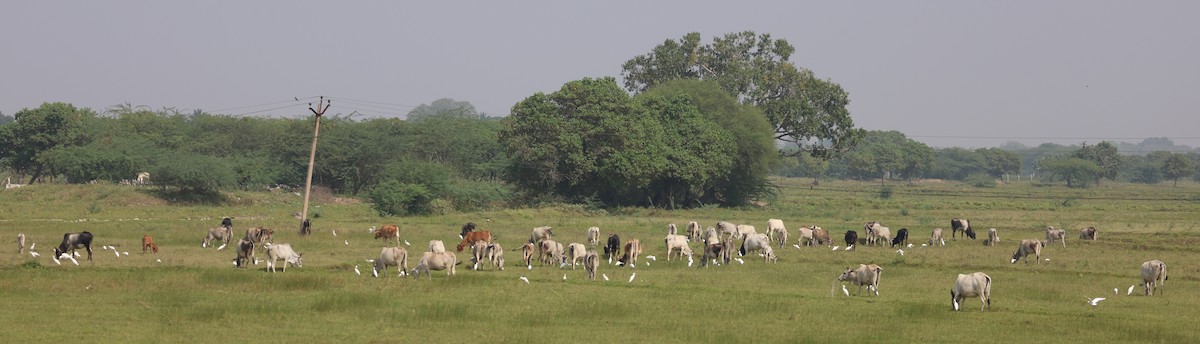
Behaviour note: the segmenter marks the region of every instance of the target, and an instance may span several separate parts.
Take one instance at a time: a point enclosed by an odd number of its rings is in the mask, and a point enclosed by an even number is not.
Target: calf
[[[990,309],[990,290],[992,279],[987,275],[981,272],[976,272],[969,275],[963,274],[958,274],[954,288],[951,290],[952,304],[955,311],[959,311],[961,302],[968,297],[980,297],[982,303],[981,310]]]
[[[853,247],[857,244],[858,240],[858,236],[856,231],[850,230],[845,233],[844,237],[844,241],[847,248]]]
[[[905,228],[901,228],[897,233],[896,237],[891,240],[891,246],[894,247],[899,244],[907,244],[908,230]]]
[[[155,243],[152,237],[148,235],[144,235],[142,239],[143,254],[145,254],[148,249],[154,253],[158,253],[158,247]]]
[[[1045,243],[1034,239],[1027,239],[1021,241],[1020,245],[1015,253],[1014,253],[1010,263],[1014,263],[1023,257],[1026,264],[1028,263],[1027,256],[1031,254],[1035,255],[1035,260],[1037,264],[1040,264],[1040,252]]]
[[[595,251],[589,251],[584,257],[584,261],[585,269],[587,273],[588,279],[595,280],[596,271],[599,265],[599,258]]]
[[[690,240],[697,241],[701,240],[702,230],[699,224],[695,221],[690,221],[687,226],[686,233]]]
[[[276,272],[275,267],[275,262],[281,259],[284,261],[283,266],[283,270],[285,273],[289,263],[298,267],[302,267],[302,254],[297,254],[288,243],[276,244],[267,243],[265,246],[267,253],[267,267],[272,273]]]
[[[1080,234],[1080,240],[1096,240],[1096,236],[1097,230],[1095,227],[1089,227],[1081,229]]]
[[[805,245],[812,246],[814,241],[813,229],[809,227],[801,227],[797,230],[798,232],[798,245]]]
[[[1059,240],[1064,248],[1066,247],[1066,234],[1065,236],[1066,231],[1061,229],[1056,229],[1052,226],[1048,226],[1046,230],[1046,243],[1051,244]]]
[[[688,237],[680,235],[667,235],[664,239],[665,245],[667,248],[667,261],[670,261],[673,252],[678,249],[679,253],[678,255],[681,259],[685,254],[690,257],[694,254],[688,244]]]
[[[613,257],[617,255],[619,252],[621,244],[621,240],[619,236],[615,233],[609,235],[606,244],[603,249],[605,257],[611,265]]]
[[[867,233],[867,241],[868,245],[882,245],[880,242],[886,243],[891,241],[890,228],[882,226],[879,222],[868,222],[864,227]]]
[[[976,235],[967,219],[962,219],[956,218],[951,220],[952,234],[952,239],[956,239],[956,233],[962,230],[963,234],[973,240],[976,240]]]
[[[87,231],[85,231],[78,233],[65,233],[62,241],[59,246],[54,249],[54,256],[56,259],[59,257],[69,249],[73,256],[77,248],[86,248],[88,255],[88,261],[92,260],[92,254],[91,243],[93,239],[93,234]]]
[[[398,271],[398,276],[403,276],[408,273],[407,262],[408,254],[406,249],[401,247],[383,247],[379,256],[374,263],[374,270],[386,274],[386,270],[388,266],[395,266]]]
[[[1166,271],[1165,263],[1159,260],[1152,260],[1143,263],[1141,267],[1141,274],[1143,281],[1144,291],[1144,295],[1153,295],[1155,291],[1163,286],[1168,278]]]
[[[222,246],[227,245],[230,241],[232,237],[232,228],[223,226],[222,227],[210,228],[206,236],[202,242],[202,248],[207,247],[211,245],[213,240],[217,240],[221,242]]]
[[[935,228],[932,232],[931,237],[929,241],[929,246],[934,246],[940,243],[941,247],[945,245],[943,234],[943,229],[939,228]]]
[[[1000,239],[999,240],[998,234],[996,228],[989,228],[988,233],[988,239],[985,241],[985,245],[990,246],[995,246],[997,242],[998,243]]]
[[[820,227],[813,226],[812,229],[812,236],[818,245],[830,245],[832,242],[829,235],[828,231],[825,230]]]
[[[455,265],[458,264],[454,253],[448,252],[424,252],[413,272],[414,279],[419,277],[420,273],[425,273],[432,280],[431,270],[447,270],[447,277],[455,275]]]
[[[859,268],[851,270],[848,266],[843,273],[838,277],[838,281],[850,281],[859,287],[857,295],[861,295],[862,287],[867,286],[869,292],[874,291],[875,295],[879,296],[878,286],[881,278],[882,268],[875,264],[865,265],[867,264],[860,264]]]
[[[235,259],[235,266],[242,268],[246,267],[250,259],[253,255],[253,251],[255,246],[253,242],[244,238],[239,241],[235,249],[237,255]]]

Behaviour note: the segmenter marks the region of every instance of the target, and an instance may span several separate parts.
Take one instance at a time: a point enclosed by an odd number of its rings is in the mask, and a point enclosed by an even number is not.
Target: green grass
[[[638,208],[595,210],[569,204],[428,217],[380,218],[365,203],[317,202],[314,236],[298,237],[298,221],[290,215],[300,207],[301,197],[287,193],[229,193],[222,205],[172,204],[144,190],[111,185],[36,185],[0,192],[0,235],[8,248],[0,250],[0,336],[11,342],[91,339],[102,342],[453,342],[476,341],[515,342],[581,340],[589,342],[1031,342],[1198,342],[1200,336],[1188,326],[1200,313],[1195,264],[1200,185],[1188,183],[1180,187],[1112,184],[1080,190],[1017,183],[982,189],[956,183],[896,184],[889,199],[880,199],[878,183],[825,182],[813,191],[804,179],[784,180],[780,196],[767,206],[740,209],[706,208],[676,211]],[[583,243],[587,227],[644,241],[644,254],[660,258],[636,269],[637,281],[626,283],[633,269],[601,265],[611,281],[587,281],[583,268],[519,267],[520,252],[506,251],[508,270],[475,272],[462,265],[454,278],[435,271],[432,280],[397,277],[392,269],[385,278],[369,278],[370,263],[385,243],[372,239],[366,228],[396,222],[412,253],[422,251],[431,238],[457,244],[458,227],[471,220],[492,231],[508,250],[516,249],[534,226],[553,225],[557,241]],[[784,246],[775,265],[747,256],[746,264],[699,269],[666,260],[661,240],[667,224],[695,220],[708,227],[720,219],[765,228],[766,218],[782,218],[790,229],[809,223],[829,229],[834,236],[876,220],[894,229],[909,227],[911,241],[919,246],[933,227],[947,228],[953,217],[968,217],[977,230],[999,229],[1000,246],[984,247],[981,241],[948,240],[947,247],[906,249],[904,257],[887,248],[862,247],[853,252]],[[289,242],[304,255],[304,266],[273,274],[264,271],[265,264],[239,270],[231,265],[234,252],[199,247],[205,231],[226,216],[235,217],[236,234],[253,225],[277,229],[276,242]],[[833,280],[845,266],[876,262],[884,268],[879,297],[831,295]],[[956,274],[983,270],[994,278],[992,309],[981,313],[978,299],[967,299],[962,312],[953,312],[947,295]],[[48,257],[64,232],[86,230],[96,234],[95,260],[57,266]],[[1068,247],[1046,246],[1041,264],[1007,263],[1018,239],[1043,238],[1045,225],[1068,229]],[[1171,278],[1160,297],[1125,296],[1125,289],[1139,281],[1138,265],[1149,258],[1166,261]],[[17,255],[12,239],[23,231],[43,256]],[[139,246],[142,234],[155,236],[161,253],[143,255]],[[1079,227],[1100,228],[1097,242],[1075,241]],[[119,258],[98,246],[113,245],[130,254]],[[1085,305],[1084,296],[1109,298],[1095,308]],[[354,275],[356,264],[366,275]]]

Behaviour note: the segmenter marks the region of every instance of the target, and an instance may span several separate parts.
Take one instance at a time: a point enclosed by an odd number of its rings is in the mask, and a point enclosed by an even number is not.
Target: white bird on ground
[[[349,244],[348,245],[348,240],[344,240],[344,245],[348,246]]]
[[[217,248],[218,252],[220,250],[223,250],[226,246],[226,244],[223,244]]]
[[[519,279],[525,283],[528,284],[530,283],[527,277],[523,276],[522,275]]]
[[[624,265],[624,263],[620,261],[619,261],[614,265],[618,266],[620,266]]]
[[[943,247],[945,244],[945,243],[944,239],[940,239],[940,242]]]
[[[929,244],[924,244],[924,243],[920,246],[925,247],[929,246],[927,245]]]
[[[373,276],[377,278],[379,277],[378,270],[374,267],[372,267],[373,271]]]
[[[69,253],[63,253],[59,256],[54,258],[56,260],[60,260],[67,259],[71,257]]]
[[[237,266],[237,261],[235,260],[231,262],[231,265],[236,266]]]
[[[52,261],[54,261],[57,265],[61,265],[61,262],[57,259],[52,259]]]
[[[81,257],[81,255],[77,252],[73,252],[75,258],[76,257]]]
[[[1132,285],[1128,288],[1127,292],[1127,296],[1132,294],[1132,293],[1134,290],[1136,285]]]
[[[113,251],[115,255],[119,258],[121,256],[120,253],[121,252],[115,251],[115,248]]]
[[[157,264],[158,263],[161,263],[162,262],[161,259],[156,259]]]
[[[842,289],[844,294],[847,296],[849,296],[849,294],[848,290],[845,285],[842,285]]]
[[[531,265],[527,265],[527,270],[532,270],[532,265],[530,264]]]
[[[911,248],[914,247],[913,244],[909,243],[907,246],[907,248]]]
[[[257,265],[262,261],[256,258],[255,259],[253,263],[255,265]]]
[[[635,272],[633,273],[632,273],[629,279],[628,283],[632,283],[636,277],[636,272]]]
[[[608,257],[608,262],[610,265],[613,264],[611,254],[609,258]]]
[[[694,261],[692,256],[690,254],[688,257],[688,267],[690,267],[692,266]]]
[[[567,264],[565,262],[560,264],[560,268],[564,268]]]
[[[31,251],[35,249],[36,245],[36,243],[32,243],[29,249],[30,251],[31,249]]]
[[[372,259],[365,259],[366,262],[370,263],[374,263],[374,260]]]
[[[644,263],[646,263],[646,266],[650,266],[650,262],[648,261]]]
[[[563,281],[566,281],[567,279],[567,274],[564,274],[562,278]]]
[[[72,262],[76,265],[78,266],[79,264],[77,260],[73,257],[69,257]]]
[[[464,239],[464,238],[462,234],[460,234],[460,240]]]
[[[411,246],[411,244],[406,240],[404,240],[406,246]]]
[[[331,234],[332,232],[333,236],[337,237],[337,234],[335,229],[331,229]]]
[[[30,254],[32,257],[36,257],[35,258],[40,256],[40,254],[36,252],[32,252],[31,250]]]
[[[376,229],[376,227],[375,226],[371,226],[368,230],[369,233],[373,233]]]
[[[130,254],[126,251],[124,252],[122,252],[124,256],[128,256]]]
[[[744,264],[744,260],[740,258],[736,258],[734,259],[739,262],[739,264],[745,265]]]
[[[798,249],[801,249],[801,247],[797,244],[793,244],[793,248],[794,247]]]
[[[647,255],[649,256],[645,256],[645,258],[656,261],[656,257],[652,255]]]
[[[848,251],[849,251],[853,249],[854,247],[854,245],[849,245],[851,246],[848,246],[843,250]]]
[[[840,246],[836,246],[836,245],[832,247],[832,250],[836,251]]]
[[[897,252],[902,256],[904,255],[904,251],[902,249],[898,249]]]
[[[1101,297],[1095,298],[1088,298],[1085,296],[1087,299],[1089,304],[1094,307],[1101,301],[1105,300],[1106,299]]]
[[[361,272],[360,271],[359,266],[356,265],[354,271],[355,269],[356,274],[360,276],[361,276]]]
[[[1051,259],[1048,258],[1044,259],[1044,261],[1051,261],[1049,260]]]
[[[609,281],[609,279],[606,274],[602,274],[602,276],[605,281]]]

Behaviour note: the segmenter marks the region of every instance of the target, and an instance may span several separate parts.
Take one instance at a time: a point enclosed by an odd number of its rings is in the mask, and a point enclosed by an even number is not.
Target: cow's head
[[[849,267],[846,267],[845,271],[838,277],[838,281],[842,281],[855,280],[856,278],[857,272]]]
[[[58,247],[55,247],[54,250],[54,258],[57,259],[64,253],[66,252],[64,251]]]
[[[953,289],[950,292],[951,296],[952,304],[955,311],[959,310],[960,306],[958,302],[958,298]]]
[[[965,230],[965,233],[970,239],[975,240],[976,238],[976,232],[969,228]]]
[[[294,256],[287,259],[289,262],[293,264],[297,267],[302,267],[302,255],[304,254],[298,254]]]

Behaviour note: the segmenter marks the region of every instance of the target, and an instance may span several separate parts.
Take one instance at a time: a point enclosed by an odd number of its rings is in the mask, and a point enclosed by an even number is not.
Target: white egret
[[[1128,288],[1127,292],[1127,296],[1132,294],[1132,293],[1137,285],[1132,285]]]
[[[606,274],[602,274],[602,276],[605,281],[609,281],[609,279]]]
[[[840,246],[836,246],[836,245],[832,247],[832,250],[836,251]]]
[[[379,277],[378,271],[374,266],[372,267],[373,271],[373,276],[377,278],[378,277]]]
[[[632,283],[636,277],[636,272],[635,272],[633,273],[632,273],[629,279],[628,283]]]
[[[845,285],[842,285],[842,289],[844,294],[847,296],[849,296],[849,294],[848,290]]]
[[[645,257],[645,258],[656,261],[656,256],[650,255],[646,256]]]
[[[739,264],[745,265],[744,264],[744,260],[740,258],[736,258],[734,259],[739,262]]]
[[[1094,307],[1101,301],[1105,300],[1106,299],[1101,297],[1095,298],[1088,298],[1085,296],[1087,299],[1089,304]]]
[[[528,284],[530,283],[527,277],[523,276],[522,275],[519,279],[525,283]]]
[[[902,249],[898,249],[897,252],[898,253],[902,256],[904,255],[904,251]]]
[[[32,252],[31,250],[30,254],[32,257],[36,257],[35,258],[40,256],[40,254],[36,252]]]
[[[355,269],[356,274],[360,276],[361,276],[361,272],[360,271],[359,266],[356,265],[354,271]]]

